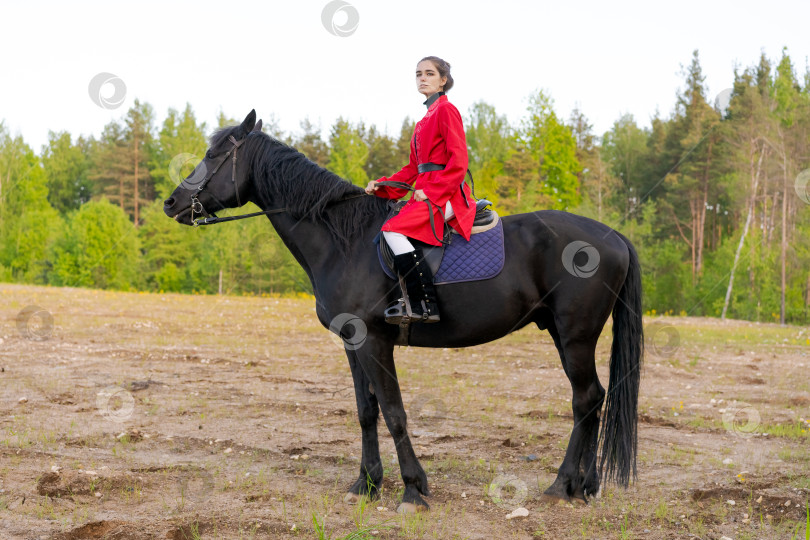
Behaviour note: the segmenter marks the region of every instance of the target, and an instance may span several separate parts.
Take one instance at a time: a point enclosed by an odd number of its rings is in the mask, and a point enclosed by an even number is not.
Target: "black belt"
[[[429,162],[425,163],[418,164],[418,173],[422,173],[441,170],[445,169],[446,165]]]
[[[443,170],[446,168],[446,165],[429,162],[418,164],[418,172],[421,173]],[[464,179],[463,178],[460,186],[466,206],[468,207],[470,206],[466,196],[463,192]],[[474,198],[474,184],[472,176],[468,168],[467,173],[470,178],[472,186],[472,193]]]

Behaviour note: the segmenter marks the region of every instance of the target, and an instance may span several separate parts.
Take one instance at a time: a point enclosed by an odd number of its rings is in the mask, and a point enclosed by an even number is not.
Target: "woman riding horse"
[[[448,101],[446,94],[454,84],[449,63],[435,56],[427,56],[417,64],[416,81],[418,91],[426,97],[427,114],[416,124],[411,142],[409,163],[394,175],[369,182],[365,192],[386,198],[399,199],[412,190],[414,194],[397,215],[382,225],[383,236],[394,254],[394,267],[400,279],[403,298],[391,304],[385,312],[387,322],[397,324],[408,318],[413,322],[432,323],[440,320],[432,273],[420,249],[412,244],[409,238],[433,245],[440,245],[445,221],[469,241],[475,213],[475,203],[469,188],[464,181],[468,165],[466,139],[461,117],[456,107]],[[409,185],[399,187],[391,182]],[[438,233],[434,224],[439,224]]]

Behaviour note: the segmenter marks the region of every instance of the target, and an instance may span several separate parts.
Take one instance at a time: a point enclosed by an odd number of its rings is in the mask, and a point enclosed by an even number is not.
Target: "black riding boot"
[[[394,256],[394,267],[399,277],[402,290],[403,297],[389,306],[385,311],[386,322],[394,324],[401,324],[405,322],[415,322],[434,323],[440,320],[432,272],[423,257],[422,251],[418,247],[415,251]]]

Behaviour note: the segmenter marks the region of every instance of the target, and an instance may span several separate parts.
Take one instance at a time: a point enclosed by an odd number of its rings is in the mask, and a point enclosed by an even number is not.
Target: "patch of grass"
[[[671,514],[670,513],[670,509],[666,501],[661,500],[656,507],[654,513],[655,517],[659,520],[665,523],[669,523]]]
[[[810,438],[810,432],[803,423],[795,422],[788,424],[775,424],[759,426],[758,431],[765,433],[771,436],[795,439],[806,439]]]
[[[786,477],[789,481],[789,485],[801,489],[805,489],[810,490],[810,475],[797,475],[787,474]]]
[[[806,462],[804,463],[810,462],[810,452],[802,449],[797,449],[789,447],[784,447],[779,449],[777,455],[780,459],[786,462],[799,463]]]

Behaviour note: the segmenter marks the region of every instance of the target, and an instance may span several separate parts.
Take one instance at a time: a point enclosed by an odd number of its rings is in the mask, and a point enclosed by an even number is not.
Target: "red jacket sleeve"
[[[435,204],[442,205],[446,203],[459,188],[465,176],[468,166],[468,155],[465,134],[461,117],[456,107],[450,103],[446,103],[437,110],[439,131],[445,142],[447,153],[447,161],[445,169],[437,172],[426,184],[423,189],[429,200]]]
[[[418,174],[418,169],[415,152],[414,143],[412,137],[410,148],[410,153],[409,162],[400,171],[389,177],[381,177],[376,181],[393,181],[404,182],[411,185],[414,183]],[[406,195],[408,191],[403,189],[393,188],[384,186],[380,186],[374,193],[375,195],[383,198],[398,199]]]

